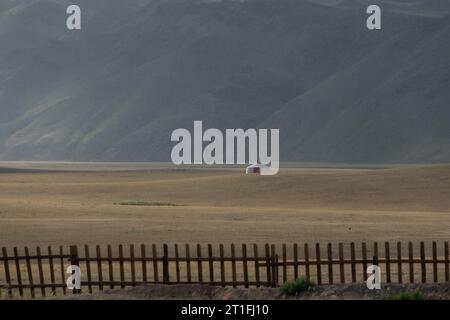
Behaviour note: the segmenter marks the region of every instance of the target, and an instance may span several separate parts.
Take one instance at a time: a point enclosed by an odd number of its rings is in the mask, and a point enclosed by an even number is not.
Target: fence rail
[[[156,245],[124,246],[71,246],[47,247],[45,252],[38,246],[32,254],[27,246],[20,252],[16,247],[11,250],[2,247],[0,258],[0,286],[8,297],[20,296],[33,298],[37,296],[59,295],[68,293],[66,282],[67,277],[66,270],[70,265],[78,265],[82,272],[82,291],[91,293],[108,289],[136,286],[144,283],[167,284],[208,284],[216,286],[229,286],[238,287],[263,286],[276,287],[285,282],[303,276],[319,284],[350,283],[363,282],[367,278],[366,267],[373,264],[381,266],[384,283],[450,282],[449,242],[425,244],[421,242],[414,248],[412,241],[405,244],[398,242],[394,247],[387,241],[380,251],[377,241],[369,247],[363,242],[357,247],[354,242],[347,245],[340,243],[334,246],[330,242],[324,246],[317,243],[313,246],[296,244],[279,246],[266,244],[262,246],[242,244],[239,248],[233,244],[229,246],[219,245],[174,245],[169,247],[166,243],[160,249]]]

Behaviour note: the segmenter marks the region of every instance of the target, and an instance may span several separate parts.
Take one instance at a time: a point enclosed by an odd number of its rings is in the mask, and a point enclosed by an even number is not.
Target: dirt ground
[[[421,298],[433,300],[450,300],[450,284],[425,284],[403,285],[386,285],[382,286],[381,290],[368,290],[366,286],[361,284],[355,284],[351,285],[341,285],[319,286],[313,287],[306,291],[296,296],[287,296],[282,294],[279,288],[252,288],[248,289],[240,288],[223,288],[204,285],[174,285],[170,286],[158,285],[145,285],[133,288],[117,290],[110,290],[92,295],[68,295],[61,299],[104,300],[123,300],[127,299],[138,300],[157,300],[161,299],[166,300],[176,299],[215,300],[256,300],[287,299],[310,300],[374,300],[391,299],[395,295],[406,292],[420,292]]]
[[[243,174],[242,170],[228,169],[145,169],[126,171],[101,169],[70,171],[29,171],[5,169],[0,170],[0,246],[23,246],[81,244],[178,243],[274,243],[390,241],[415,241],[448,240],[450,236],[450,166],[425,166],[378,169],[320,169],[306,168],[284,169],[276,176],[256,176]],[[127,201],[140,202],[147,205],[136,206],[119,204]]]

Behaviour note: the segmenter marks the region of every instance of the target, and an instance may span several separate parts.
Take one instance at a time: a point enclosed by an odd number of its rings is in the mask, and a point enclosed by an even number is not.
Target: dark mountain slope
[[[70,1],[3,1],[0,8],[0,160],[6,160],[165,161],[170,159],[170,132],[179,127],[192,127],[193,120],[203,120],[206,126],[222,128],[255,127],[280,128],[282,136],[280,157],[282,161],[291,160],[337,162],[450,162],[449,101],[449,3],[441,1],[411,1],[383,2],[383,31],[370,32],[365,27],[367,1],[289,0],[210,1],[192,0],[114,0],[78,1],[83,11],[83,28],[81,32],[70,32],[65,29],[65,9]]]

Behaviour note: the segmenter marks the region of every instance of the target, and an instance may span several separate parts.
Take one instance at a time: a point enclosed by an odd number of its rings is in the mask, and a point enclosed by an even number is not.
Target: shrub
[[[281,292],[284,294],[289,295],[296,295],[307,290],[315,285],[314,283],[308,280],[304,277],[291,281],[289,281],[285,282],[281,288]]]
[[[424,294],[419,290],[415,290],[417,291],[404,291],[394,294],[385,297],[385,300],[424,300]]]
[[[153,201],[155,202],[139,201],[122,201],[124,202],[120,202],[119,205],[128,206],[181,206],[181,205],[173,203],[165,202],[161,202]]]

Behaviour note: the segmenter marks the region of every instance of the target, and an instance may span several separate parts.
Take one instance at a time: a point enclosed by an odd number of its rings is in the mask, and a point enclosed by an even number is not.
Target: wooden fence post
[[[141,244],[141,262],[142,276],[142,280],[145,284],[148,280],[147,279],[147,261],[146,250],[146,246],[145,244]]]
[[[7,250],[4,246],[2,249],[2,250],[4,261],[4,265],[5,275],[7,284],[8,288],[7,286],[8,297],[12,297],[11,280],[10,274],[9,263],[7,252]]]
[[[318,243],[317,242],[315,246],[316,250],[316,260],[317,278],[317,283],[318,285],[322,285],[322,280],[321,257],[321,253],[320,244]]]
[[[351,264],[351,278],[352,283],[356,283],[356,262],[355,247],[355,243],[353,242],[351,242],[350,246]]]
[[[260,282],[259,265],[259,261],[258,248],[257,244],[255,244],[253,245],[254,257],[255,275],[255,277],[256,287],[260,287]]]
[[[199,283],[203,283],[203,267],[202,252],[202,248],[200,244],[197,244],[197,261],[198,277],[198,281]]]
[[[99,286],[99,290],[102,291],[103,291],[103,278],[102,261],[101,252],[101,248],[98,244],[96,247],[97,263],[98,276]]]
[[[438,243],[434,242],[432,243],[432,247],[433,271],[433,282],[437,283],[438,281],[438,271],[437,254],[437,244]]]
[[[378,261],[378,256],[376,255],[374,255],[372,260],[372,264],[375,266],[378,266],[379,262]]]
[[[332,244],[330,243],[329,242],[327,247],[328,269],[328,282],[329,284],[333,284],[333,273],[332,248]]]
[[[180,268],[179,255],[179,251],[178,246],[176,243],[174,246],[175,254],[175,258],[176,276],[177,282],[180,282],[181,280]]]
[[[42,297],[44,297],[46,296],[45,283],[43,269],[42,263],[41,250],[39,246],[36,248],[36,252],[38,265],[39,281],[41,292]]]
[[[212,245],[210,244],[208,244],[208,257],[209,275],[211,285],[215,284],[214,283],[214,267],[213,252]]]
[[[135,249],[134,244],[131,244],[129,249],[130,253],[130,259],[131,277],[131,282],[133,287],[137,286],[136,285],[136,276],[135,253]]]
[[[219,247],[220,253],[220,260],[221,278],[221,283],[222,287],[225,287],[225,264],[224,249],[224,245],[222,244],[221,243]]]
[[[233,244],[231,244],[231,255],[232,273],[232,279],[233,287],[236,287],[237,278],[236,271],[236,262],[235,249],[235,245]]]
[[[169,268],[168,251],[168,246],[169,245],[165,244],[163,246],[163,283],[165,284],[169,284],[170,282]]]
[[[271,286],[273,282],[272,283],[271,270],[271,260],[270,249],[269,244],[265,244],[265,254],[266,266],[266,270],[267,286]]]
[[[402,259],[403,261],[402,254],[402,249],[401,242],[397,242],[397,260],[398,278],[398,282],[401,283],[403,282],[402,267]]]
[[[242,244],[242,263],[243,269],[244,283],[244,287],[247,288],[249,287],[248,281],[249,283],[248,271],[248,267],[247,252],[247,248],[246,244]]]
[[[53,256],[51,246],[48,246],[47,250],[49,259],[48,258],[50,273],[51,285],[52,292],[52,296],[56,296],[56,291],[55,276],[54,269]]]
[[[293,251],[294,267],[294,280],[298,279],[298,245],[296,242],[293,247]]]
[[[305,275],[307,280],[310,281],[310,270],[309,253],[309,248],[307,243],[305,243],[304,246],[304,251],[305,269]]]
[[[16,270],[17,280],[19,287],[19,294],[22,298],[24,293],[23,288],[22,278],[20,265],[20,261],[18,257],[19,256],[17,247],[15,247],[13,248],[15,264]]]
[[[362,253],[362,257],[363,263],[362,261],[363,271],[363,280],[366,281],[367,279],[367,265],[368,261],[367,254],[367,246],[366,242],[363,242],[361,247]]]
[[[274,279],[275,280],[274,285],[275,289],[277,287],[279,287],[279,258],[278,254],[275,254],[274,269],[275,274]]]
[[[32,298],[35,298],[35,291],[34,287],[33,274],[31,264],[31,260],[28,247],[24,247],[25,257],[27,271],[29,284],[30,288],[30,294]]]
[[[385,258],[386,264],[385,262],[386,270],[386,281],[387,283],[391,283],[391,270],[390,253],[390,249],[389,242],[385,242]]]
[[[414,243],[410,242],[408,244],[408,248],[409,266],[409,279],[410,283],[414,283],[414,269],[413,252],[413,244]]]
[[[63,255],[64,255],[64,250],[63,246],[59,246],[59,252],[60,256],[59,260],[61,277],[63,293],[66,294],[66,290],[65,275],[66,270],[65,267]]]
[[[72,266],[79,266],[79,259],[78,250],[77,246],[70,246],[70,256],[69,260]],[[81,293],[81,289],[78,289],[74,288],[73,291],[74,294],[79,294]]]
[[[119,250],[119,266],[120,280],[120,284],[121,288],[125,288],[125,278],[124,261],[123,250],[123,246],[121,243],[118,248]]]
[[[449,252],[449,242],[445,242],[444,247],[444,252],[445,256],[444,260],[445,266],[445,281],[448,282],[450,281],[450,269]]]
[[[345,282],[345,272],[344,255],[343,244],[341,243],[339,243],[339,256],[340,264],[339,262],[340,274],[340,280],[341,284],[344,284]],[[364,272],[365,274],[365,271]]]
[[[271,269],[272,287],[274,288],[278,286],[278,264],[276,252],[275,245],[271,245]]]
[[[426,272],[425,249],[424,242],[420,242],[420,252],[421,270],[421,279],[422,283],[426,283]]]
[[[90,255],[89,246],[87,245],[85,245],[85,254],[86,264],[85,262],[86,267],[88,284],[88,289],[90,294],[92,294],[93,290],[92,289],[92,283],[91,268],[90,263],[91,265],[90,259]]]
[[[283,282],[284,284],[287,280],[287,251],[286,244],[282,244],[282,263],[283,265],[282,270],[283,274],[282,275]]]

